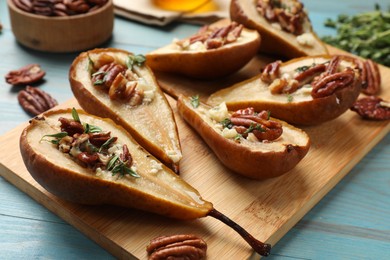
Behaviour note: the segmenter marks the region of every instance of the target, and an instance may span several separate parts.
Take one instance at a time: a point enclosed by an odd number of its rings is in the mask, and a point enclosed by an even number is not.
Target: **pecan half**
[[[367,95],[379,95],[381,88],[381,76],[378,64],[370,59],[365,60],[354,56],[348,55],[339,55],[339,56],[356,64],[356,69],[358,69],[360,73],[361,82],[362,88],[361,92]]]
[[[325,74],[325,77],[321,75],[317,81],[312,83],[313,88],[311,94],[313,98],[319,98],[331,95],[338,89],[344,88],[352,84],[354,80],[355,74],[354,70],[353,69],[348,67],[344,71],[335,73],[329,75]]]
[[[185,49],[191,44],[198,42],[204,43],[206,49],[216,49],[221,47],[227,44],[234,42],[239,38],[244,27],[242,25],[232,21],[229,25],[223,27],[211,28],[207,25],[200,28],[198,32],[189,38],[181,40],[176,42],[177,45],[183,49]]]
[[[128,69],[122,65],[117,63],[114,61],[106,63],[114,59],[113,57],[108,55],[102,55],[94,64],[94,69],[96,67],[96,63],[103,64],[96,72],[92,74],[92,81],[93,85],[98,86],[102,86],[104,90],[108,90],[108,94],[111,100],[121,100],[128,101],[130,106],[136,106],[141,104],[144,98],[144,93],[142,89],[137,88],[139,78],[137,74]]]
[[[30,0],[13,0],[14,3],[16,7],[17,7],[22,10],[26,12],[32,12],[32,6],[33,8],[32,1]]]
[[[91,154],[90,154],[86,152],[82,152],[77,155],[77,159],[82,163],[86,165],[88,167],[94,166],[95,164],[99,162],[99,157],[97,153]]]
[[[367,119],[380,121],[378,120],[389,120],[390,118],[390,102],[384,101],[382,98],[374,96],[370,96],[368,97],[362,98],[355,102],[354,104],[351,108],[351,110],[357,112],[362,118]]]
[[[303,34],[303,24],[304,20],[307,16],[304,10],[304,6],[300,1],[292,0],[280,0],[276,1],[264,0],[258,0],[256,6],[257,11],[268,21],[272,23],[279,23],[282,29],[293,34],[298,35]]]
[[[269,112],[263,111],[259,113],[255,113],[254,109],[251,107],[244,109],[238,110],[232,114],[230,120],[233,128],[240,134],[245,138],[251,133],[260,141],[271,141],[276,139],[280,137],[283,132],[282,125],[278,122],[269,119]]]
[[[40,65],[36,64],[29,64],[17,70],[13,70],[9,72],[5,75],[5,79],[7,83],[14,85],[26,85],[34,83],[39,81],[45,76],[45,72],[41,69]]]
[[[63,132],[67,132],[69,136],[73,136],[76,134],[83,134],[84,132],[84,128],[82,124],[81,123],[74,120],[69,119],[61,117],[60,116],[59,120],[61,124],[61,131]]]
[[[293,78],[298,81],[300,86],[302,86],[310,82],[317,76],[324,72],[326,69],[326,65],[324,64],[315,64],[315,65],[308,67],[302,67],[298,68],[300,73]]]
[[[89,139],[90,143],[97,147],[100,147],[107,141],[111,138],[111,133],[109,132],[98,132],[94,133],[89,133]]]
[[[260,77],[261,80],[266,83],[270,83],[280,76],[280,66],[281,62],[282,61],[279,60],[275,61],[266,65],[263,70]]]
[[[96,86],[103,86],[107,88],[107,89],[110,88],[113,82],[119,73],[120,74],[124,74],[126,70],[127,69],[123,66],[114,62],[111,62],[100,67],[97,72],[92,75],[92,83]]]
[[[187,234],[181,235],[163,236],[152,239],[146,249],[149,256],[149,260],[177,259],[200,260],[206,258],[207,249],[207,245],[205,241],[195,235]]]
[[[89,11],[90,7],[87,2],[88,1],[82,0],[64,0],[63,2],[69,10],[70,10],[77,13],[85,13]]]
[[[31,87],[32,86],[27,86],[26,88],[18,93],[18,97],[17,97],[20,105],[26,112],[34,116],[35,116],[42,113],[55,106],[58,104],[56,100],[47,93],[37,88]]]
[[[11,0],[14,2],[15,6],[24,11],[27,12],[45,16],[63,16],[74,15],[84,13],[91,12],[101,7],[106,4],[109,0]]]
[[[122,162],[124,162],[129,168],[132,164],[133,160],[131,155],[126,144],[124,144],[122,150],[123,151],[120,155],[120,158]]]
[[[365,72],[363,77],[362,75],[362,83],[363,87],[362,92],[367,95],[377,95],[380,91],[381,81],[381,77],[378,65],[373,61],[369,59],[363,62],[364,67],[363,71]]]

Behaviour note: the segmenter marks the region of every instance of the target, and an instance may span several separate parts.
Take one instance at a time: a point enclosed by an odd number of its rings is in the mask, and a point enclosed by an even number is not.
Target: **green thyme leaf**
[[[114,176],[117,174],[119,174],[121,178],[127,174],[135,178],[139,178],[140,176],[133,170],[124,163],[117,158],[115,158],[115,162],[118,162],[119,160],[119,163],[115,164],[110,171],[112,172],[112,176]]]
[[[42,136],[42,137],[40,141],[40,142],[42,141],[46,141],[50,142],[54,144],[58,144],[61,139],[66,136],[68,136],[68,133],[66,132],[58,132],[60,133],[46,135]],[[54,138],[56,139],[49,139],[51,140],[45,139],[47,137]]]
[[[382,11],[379,5],[376,4],[373,11],[365,12],[353,15],[349,15],[343,14],[338,16],[336,20],[328,19],[325,21],[324,25],[335,30],[335,35],[322,37],[323,41],[338,48],[345,50],[353,54],[360,56],[364,58],[371,59],[378,63],[388,66],[390,66],[390,10],[386,11]]]
[[[95,80],[97,81],[93,82],[93,85],[102,85],[104,82],[105,81],[101,79],[99,80]]]
[[[234,126],[233,125],[231,121],[230,118],[225,118],[224,120],[220,122],[224,128],[226,128],[230,129]]]
[[[99,152],[99,149],[91,143],[90,142],[88,139],[87,142],[85,144],[85,151],[89,153],[89,154],[93,154]]]
[[[102,132],[102,129],[100,127],[88,124],[89,123],[85,123],[84,126],[84,133],[95,133]]]
[[[295,69],[295,71],[300,73],[305,71],[309,69],[310,68],[312,67],[310,66],[304,65],[306,66],[302,66]]]
[[[81,123],[77,110],[74,108],[72,108],[72,116],[75,121]]]
[[[146,60],[146,57],[144,55],[140,54],[138,55],[129,55],[126,64],[128,68],[128,69],[132,70],[134,65],[141,66],[143,65]]]
[[[262,132],[265,132],[265,128],[264,130],[260,124],[251,124],[248,129],[245,129],[247,130],[243,133],[246,134],[253,132],[255,130]]]
[[[104,143],[102,145],[99,150],[100,153],[103,149],[104,149],[108,148],[110,144],[111,144],[116,141],[117,138],[116,137],[112,137],[109,139]]]
[[[94,73],[93,72],[92,77],[100,75],[105,75],[108,73],[104,71],[99,71]]]
[[[111,158],[107,165],[106,169],[109,171],[111,171],[113,168],[116,162],[119,158],[119,155],[115,155],[112,157]]]
[[[200,107],[199,106],[200,102],[199,99],[199,95],[194,95],[196,96],[193,96],[190,98],[191,104],[193,107],[194,108]]]
[[[271,111],[269,109],[267,112],[267,120],[270,120],[271,115]]]
[[[87,55],[88,59],[87,67],[86,70],[90,73],[88,74],[92,75],[94,68],[94,63],[90,57],[91,56]]]
[[[293,97],[291,94],[287,94],[287,102],[289,102],[289,103],[293,101],[294,98]]]
[[[128,167],[124,167],[125,173],[126,174],[128,174],[133,177],[138,178],[140,177],[140,175],[130,168]]]

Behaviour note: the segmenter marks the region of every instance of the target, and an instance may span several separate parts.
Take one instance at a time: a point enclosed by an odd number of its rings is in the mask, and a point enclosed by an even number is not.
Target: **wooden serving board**
[[[203,197],[213,203],[215,208],[228,216],[246,229],[259,240],[274,244],[297,222],[360,161],[389,131],[390,125],[386,122],[363,121],[354,112],[348,111],[335,120],[316,126],[303,128],[311,137],[312,144],[308,155],[290,172],[280,177],[263,181],[251,180],[233,173],[224,167],[200,138],[177,114],[174,99],[169,98],[175,111],[184,157],[180,165],[182,178],[199,190]],[[0,174],[11,183],[88,236],[110,252],[116,257],[122,259],[136,258],[147,259],[145,248],[149,241],[156,236],[183,233],[194,233],[202,237],[208,243],[208,259],[247,259],[254,253],[240,236],[228,227],[213,218],[208,217],[192,221],[178,221],[141,211],[110,206],[87,206],[68,203],[50,194],[34,181],[24,166],[19,150],[19,135],[28,122],[20,126],[0,137],[0,146],[8,149],[0,149]],[[189,95],[198,94],[204,97],[218,88],[225,87],[258,73],[261,65],[271,60],[263,57],[256,57],[250,64],[237,74],[229,78],[210,82],[204,81],[195,81],[166,74],[156,74],[165,91],[175,96],[181,93]],[[390,68],[380,67],[384,89],[380,95],[390,101]],[[60,106],[64,107],[78,106],[76,100],[70,100]]]

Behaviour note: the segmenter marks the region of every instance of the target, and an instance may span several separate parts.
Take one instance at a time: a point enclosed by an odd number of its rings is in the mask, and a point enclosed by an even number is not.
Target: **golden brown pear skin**
[[[308,152],[310,145],[310,141],[309,137],[305,132],[286,123],[275,119],[271,119],[282,124],[283,132],[282,136],[273,141],[255,144],[247,145],[222,136],[221,131],[217,130],[212,126],[213,122],[206,122],[205,115],[198,109],[207,110],[212,108],[204,104],[200,104],[198,108],[194,108],[191,104],[190,99],[183,96],[179,96],[177,104],[178,110],[187,123],[195,129],[223,164],[228,168],[241,175],[258,180],[276,177],[282,175],[295,167]]]
[[[193,219],[206,216],[212,208],[212,204],[202,199],[197,190],[188,184],[168,168],[161,164],[161,169],[156,173],[152,171],[151,165],[160,164],[156,159],[135,142],[125,129],[117,125],[109,119],[104,119],[87,114],[79,110],[81,122],[101,127],[104,131],[111,131],[112,136],[118,137],[118,141],[127,145],[140,177],[125,176],[121,177],[117,175],[112,177],[110,172],[106,175],[98,175],[91,169],[82,167],[67,154],[59,151],[56,145],[42,139],[44,135],[57,133],[60,131],[58,123],[58,117],[71,117],[71,109],[63,109],[48,112],[39,117],[32,119],[29,126],[24,129],[20,138],[20,149],[23,160],[29,172],[38,183],[51,193],[61,198],[72,202],[84,204],[107,204],[138,209],[178,219]],[[177,189],[172,189],[174,184]]]
[[[69,75],[69,80],[73,93],[81,107],[87,112],[98,116],[110,118],[118,124],[122,125],[137,141],[143,147],[165,164],[176,172],[179,172],[179,164],[181,157],[181,147],[177,128],[173,112],[164,94],[160,88],[151,70],[145,65],[137,67],[137,71],[147,82],[152,88],[154,92],[154,97],[151,103],[134,106],[129,106],[125,101],[119,100],[112,100],[107,93],[97,86],[94,86],[91,80],[91,73],[86,71],[92,59],[96,64],[100,57],[107,55],[114,57],[118,63],[125,65],[127,57],[134,54],[123,50],[112,48],[96,49],[81,53],[73,62],[70,68]]]
[[[242,32],[242,40],[228,44],[216,49],[193,51],[185,51],[177,49],[176,44],[172,43],[168,45],[153,51],[146,54],[147,59],[146,63],[152,70],[157,71],[173,73],[182,75],[193,78],[202,79],[214,79],[223,77],[231,74],[239,70],[251,60],[257,53],[261,43],[261,38],[257,31],[244,28]],[[210,26],[219,26],[226,22],[218,22]]]
[[[303,56],[314,55],[328,54],[328,51],[325,45],[318,37],[312,29],[309,19],[306,20],[307,27],[307,32],[312,36],[313,46],[307,46],[299,44],[295,35],[273,27],[269,22],[260,15],[256,9],[256,1],[252,0],[232,0],[230,4],[230,17],[232,20],[242,24],[246,27],[252,29],[257,30],[260,34],[262,38],[262,43],[260,47],[260,52],[262,52],[281,56],[287,58],[294,58]]]
[[[324,97],[316,98],[312,98],[310,93],[305,93],[305,87],[295,93],[287,94],[271,94],[269,88],[269,84],[265,83],[260,80],[260,74],[247,80],[238,83],[232,86],[218,91],[214,93],[208,98],[207,103],[211,105],[216,105],[224,101],[230,110],[235,110],[248,107],[254,107],[257,111],[267,110],[271,111],[272,116],[279,119],[295,125],[316,125],[336,118],[349,109],[356,100],[361,90],[361,79],[359,75],[356,75],[351,85],[337,90],[332,94]],[[310,66],[314,63],[325,63],[330,61],[334,56],[324,55],[318,56],[311,56],[296,58],[281,64],[280,67],[283,72],[293,73],[298,68],[304,66]],[[347,60],[343,60],[348,64],[354,69],[354,64]],[[356,70],[356,74],[360,73]]]

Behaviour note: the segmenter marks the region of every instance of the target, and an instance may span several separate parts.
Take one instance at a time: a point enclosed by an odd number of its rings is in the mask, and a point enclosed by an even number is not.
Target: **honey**
[[[216,7],[214,3],[210,0],[153,0],[153,4],[158,7],[162,9],[174,11],[188,12],[192,11],[199,12],[216,11]]]

